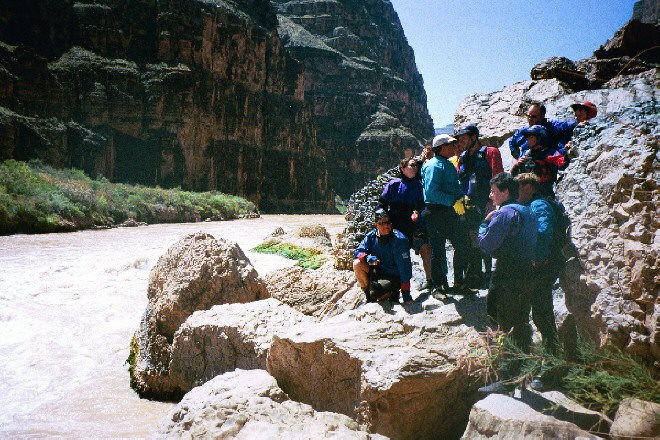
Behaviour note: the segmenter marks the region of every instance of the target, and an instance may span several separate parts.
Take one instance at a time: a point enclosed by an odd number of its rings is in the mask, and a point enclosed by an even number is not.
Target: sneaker
[[[502,381],[497,381],[483,387],[481,387],[477,390],[480,394],[484,395],[495,394],[500,394],[509,395],[515,388],[515,384],[510,384],[506,382],[501,380]]]
[[[447,292],[443,289],[439,287],[437,287],[432,290],[431,295],[436,299],[440,301],[445,301],[447,298]]]
[[[433,288],[433,281],[429,279],[426,279],[420,286],[420,291],[425,290],[432,290]]]

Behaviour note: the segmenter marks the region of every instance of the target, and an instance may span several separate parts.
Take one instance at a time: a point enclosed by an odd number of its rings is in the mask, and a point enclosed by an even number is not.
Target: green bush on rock
[[[257,212],[254,204],[242,198],[217,192],[196,193],[177,189],[165,189],[123,184],[113,184],[103,177],[92,179],[79,170],[73,169],[58,170],[39,161],[24,162],[13,160],[8,160],[0,164],[0,235],[19,233],[38,233],[57,232],[111,226],[132,218],[138,222],[155,223],[168,223],[198,221],[208,219],[230,219]]]

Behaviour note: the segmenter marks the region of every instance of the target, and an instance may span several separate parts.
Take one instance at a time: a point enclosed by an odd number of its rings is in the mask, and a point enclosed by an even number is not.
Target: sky
[[[534,65],[550,56],[562,56],[575,61],[589,57],[631,18],[635,0],[540,0],[534,1],[504,0],[391,0],[400,20],[409,44],[414,50],[417,68],[423,77],[427,98],[428,108],[437,129],[452,123],[456,107],[469,94],[496,91],[512,83],[531,79],[529,73]]]

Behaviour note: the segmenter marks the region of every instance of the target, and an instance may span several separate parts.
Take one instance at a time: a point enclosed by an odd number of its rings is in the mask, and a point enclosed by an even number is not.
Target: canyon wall
[[[267,212],[332,212],[335,194],[353,192],[357,173],[376,173],[373,165],[402,156],[406,148],[418,147],[417,137],[433,133],[422,83],[397,18],[389,2],[299,2],[333,5],[331,21],[351,23],[351,31],[370,36],[358,44],[363,52],[349,56],[339,53],[352,38],[323,36],[327,44],[339,47],[321,55],[324,64],[307,63],[310,57],[291,45],[291,29],[301,28],[265,0],[180,0],[91,1],[51,0],[11,1],[0,4],[0,138],[0,160],[11,158],[22,160],[39,159],[56,166],[80,168],[93,177],[101,175],[113,181],[197,190],[217,190],[246,197]],[[387,12],[380,27],[364,25]],[[342,33],[335,24],[316,32]],[[276,7],[295,10],[296,1]],[[383,41],[384,48],[369,47],[376,40]],[[360,157],[372,167],[359,166]],[[371,61],[360,54],[370,52]]]

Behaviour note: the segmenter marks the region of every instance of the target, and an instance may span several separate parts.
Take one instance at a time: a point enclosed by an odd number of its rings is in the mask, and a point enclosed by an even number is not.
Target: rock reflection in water
[[[19,235],[0,238],[0,346],[0,404],[4,410],[0,416],[0,437],[150,437],[172,404],[142,400],[130,389],[126,361],[130,338],[137,327],[145,307],[149,271],[166,249],[186,234],[201,231],[238,243],[261,275],[294,262],[280,257],[249,252],[278,226],[288,229],[314,224],[323,224],[333,236],[345,226],[343,216],[266,215],[258,219],[205,223],[165,225],[48,235]]]

